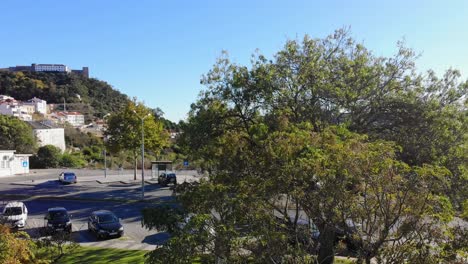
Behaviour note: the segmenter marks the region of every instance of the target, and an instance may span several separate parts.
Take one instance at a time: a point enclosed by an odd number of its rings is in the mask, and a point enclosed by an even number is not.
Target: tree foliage
[[[141,118],[144,118],[143,126],[144,132],[144,139],[145,151],[156,156],[168,143],[168,135],[160,121],[156,120],[149,110],[144,105],[129,101],[123,110],[112,114],[107,118],[108,127],[105,133],[107,140],[106,145],[112,153],[117,153],[124,151],[130,151],[133,155],[135,162],[135,171],[136,169],[136,161],[141,148],[142,140],[141,131],[142,133],[142,123]]]
[[[331,263],[342,240],[359,260],[368,263],[373,259],[394,263],[410,260],[415,263],[455,262],[458,255],[454,254],[456,233],[449,225],[467,195],[466,145],[467,139],[467,82],[459,82],[459,72],[450,69],[440,80],[431,72],[417,75],[414,63],[416,55],[399,42],[397,54],[390,58],[376,57],[362,45],[352,40],[346,30],[339,30],[325,39],[312,39],[306,36],[302,41],[291,40],[270,60],[259,54],[253,56],[251,67],[233,64],[225,53],[201,81],[207,88],[192,106],[188,120],[182,125],[183,133],[179,143],[192,159],[196,159],[209,174],[209,180],[194,185],[179,187],[179,199],[184,209],[182,216],[192,215],[194,226],[177,231],[167,244],[151,253],[150,262],[172,261],[170,252],[175,253],[183,263],[197,256],[208,254],[218,261],[231,262],[286,263]],[[317,241],[306,243],[299,237],[312,237],[300,225],[302,220],[315,224],[321,233]],[[162,219],[145,216],[145,226],[163,228]]]
[[[16,150],[17,153],[31,153],[35,152],[36,141],[33,135],[31,127],[26,123],[22,121],[15,117],[3,115],[0,115],[0,149],[7,150]]]
[[[35,244],[30,240],[28,235],[24,232],[20,232],[12,233],[8,227],[4,225],[0,224],[0,262],[7,264],[18,264],[37,263],[34,254]]]
[[[31,166],[35,168],[57,168],[60,164],[62,156],[61,151],[59,148],[52,145],[45,145],[47,146],[40,147],[38,150],[37,154],[31,158]]]

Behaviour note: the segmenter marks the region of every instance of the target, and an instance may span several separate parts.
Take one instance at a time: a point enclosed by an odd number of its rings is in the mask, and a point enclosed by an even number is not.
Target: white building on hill
[[[12,98],[10,99],[0,100],[0,114],[14,116],[24,121],[32,121],[32,116],[26,111],[22,107],[20,103],[14,99]]]
[[[44,100],[35,97],[21,104],[24,106],[32,106],[34,110],[34,112],[39,113],[44,115],[47,114],[47,102]]]
[[[84,125],[84,115],[78,112],[56,112],[51,115],[56,118],[57,118],[59,123],[63,123],[67,122],[74,127],[80,127]]]

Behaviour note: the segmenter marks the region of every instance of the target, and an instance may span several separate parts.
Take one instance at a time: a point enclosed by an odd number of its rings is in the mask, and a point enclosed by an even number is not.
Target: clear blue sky
[[[185,118],[191,103],[195,101],[202,87],[199,83],[200,77],[210,69],[222,50],[227,50],[234,61],[243,64],[248,64],[251,54],[257,49],[269,57],[281,48],[287,39],[300,38],[305,34],[315,37],[324,37],[340,27],[351,26],[352,36],[379,55],[389,56],[395,52],[395,43],[405,37],[408,46],[423,54],[416,65],[421,72],[431,68],[440,73],[450,67],[459,69],[464,76],[468,76],[468,0],[449,1],[384,1],[338,1],[266,1],[183,1],[169,0],[163,1],[87,0],[71,1],[7,0],[0,3],[0,67],[38,63],[61,63],[76,68],[89,65],[91,76],[106,81],[131,97],[136,97],[150,107],[160,107],[165,113],[166,118],[175,121]]]

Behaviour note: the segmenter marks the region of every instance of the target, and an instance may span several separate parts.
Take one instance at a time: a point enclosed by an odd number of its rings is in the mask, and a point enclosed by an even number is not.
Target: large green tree
[[[112,152],[117,153],[124,150],[131,152],[135,163],[134,172],[134,177],[136,180],[137,159],[141,149],[142,139],[142,125],[141,120],[143,117],[144,141],[145,151],[154,155],[157,156],[160,152],[168,143],[168,134],[163,128],[163,124],[155,118],[151,111],[143,105],[132,102],[128,102],[125,107],[121,111],[113,113],[107,118],[107,122],[108,126],[105,133],[107,146]]]
[[[35,153],[36,143],[32,130],[32,128],[28,124],[22,121],[15,117],[4,115],[0,115],[0,149],[7,150],[16,150],[17,153]]]
[[[217,261],[289,262],[298,263],[308,262],[331,263],[339,247],[335,240],[346,241],[360,261],[370,262],[372,258],[395,263],[407,260],[417,263],[455,262],[456,254],[447,254],[445,245],[453,237],[448,226],[458,202],[466,199],[466,141],[467,133],[466,82],[460,82],[456,71],[448,71],[443,80],[439,80],[431,73],[418,75],[414,66],[415,54],[400,43],[397,54],[390,58],[376,57],[362,45],[353,41],[344,30],[339,30],[323,40],[306,37],[301,41],[291,40],[270,60],[261,55],[254,55],[251,67],[233,64],[225,53],[201,81],[207,88],[193,105],[187,121],[182,126],[183,131],[180,143],[192,159],[197,160],[209,174],[209,179],[199,184],[179,189],[183,211],[173,213],[183,219],[190,215],[189,228],[177,229],[168,244],[152,253],[152,261],[175,261],[170,256],[180,256],[180,263],[208,252]],[[310,237],[299,223],[304,219],[315,224],[320,232],[319,242],[304,243],[299,237]],[[168,228],[163,219],[151,217],[152,213],[146,213],[144,221],[145,226]]]

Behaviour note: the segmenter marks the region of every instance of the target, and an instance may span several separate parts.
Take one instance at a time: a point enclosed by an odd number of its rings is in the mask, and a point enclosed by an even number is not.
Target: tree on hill
[[[141,118],[144,118],[144,137],[145,151],[157,156],[162,149],[168,144],[168,135],[166,131],[164,131],[162,123],[154,118],[150,110],[145,107],[144,105],[133,102],[128,102],[125,107],[121,111],[113,113],[107,118],[108,127],[105,133],[105,137],[107,138],[106,145],[111,152],[117,153],[121,151],[126,150],[131,152],[135,163],[134,172],[134,179],[136,180],[137,161],[141,146]]]
[[[3,115],[0,115],[0,149],[7,150],[16,150],[17,153],[35,153],[36,143],[31,127],[29,125],[15,117]]]

